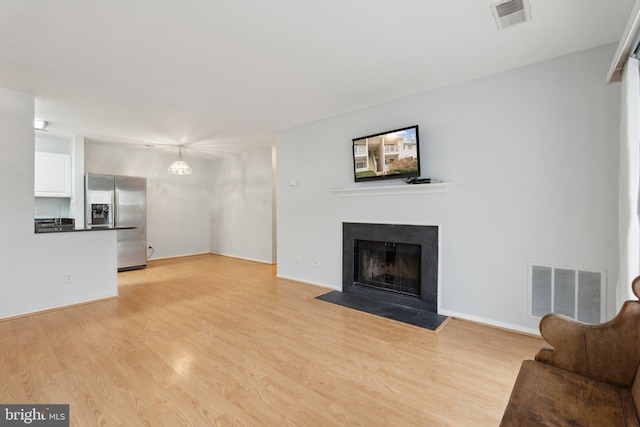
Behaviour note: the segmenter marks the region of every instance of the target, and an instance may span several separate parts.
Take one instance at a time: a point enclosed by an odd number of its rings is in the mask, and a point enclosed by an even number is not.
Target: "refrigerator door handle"
[[[115,209],[115,213],[114,215],[112,211],[112,216],[113,226],[115,229],[118,225],[119,221],[118,215],[119,217],[119,209],[117,208],[118,204],[118,194],[117,189],[114,188],[114,190],[112,193],[112,206],[114,211]]]

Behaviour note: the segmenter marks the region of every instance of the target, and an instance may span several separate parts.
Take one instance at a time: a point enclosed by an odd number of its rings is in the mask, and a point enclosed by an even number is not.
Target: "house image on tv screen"
[[[416,127],[353,140],[355,174],[356,180],[394,175],[410,176],[418,174],[418,140]]]

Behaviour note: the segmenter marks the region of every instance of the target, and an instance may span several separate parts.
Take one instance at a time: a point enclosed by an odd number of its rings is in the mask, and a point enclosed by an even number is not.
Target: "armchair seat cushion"
[[[533,360],[525,360],[522,364],[507,407],[500,426],[640,426],[630,388],[620,387],[586,377],[564,369]]]

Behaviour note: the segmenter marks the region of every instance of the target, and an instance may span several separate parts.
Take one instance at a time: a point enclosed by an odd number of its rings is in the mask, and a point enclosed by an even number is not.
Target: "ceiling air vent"
[[[519,24],[531,20],[529,0],[508,0],[492,5],[491,8],[499,30]]]

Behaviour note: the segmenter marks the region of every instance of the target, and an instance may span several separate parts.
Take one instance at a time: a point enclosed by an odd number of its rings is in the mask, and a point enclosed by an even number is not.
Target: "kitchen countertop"
[[[115,230],[120,230],[133,229],[138,228],[133,226],[129,227],[103,227],[84,229],[77,229],[66,226],[53,226],[51,227],[44,227],[40,228],[35,231],[36,234],[42,234],[66,232],[87,232],[92,231]]]
[[[35,218],[35,234],[48,233],[71,232],[100,231],[103,230],[116,230],[133,229],[137,227],[99,227],[76,229],[75,226],[75,220],[70,218]]]

